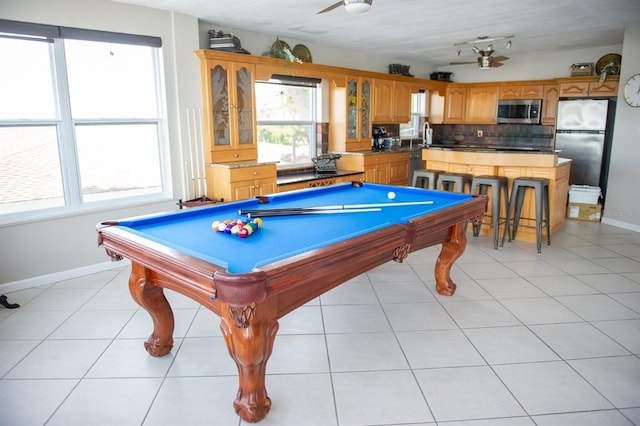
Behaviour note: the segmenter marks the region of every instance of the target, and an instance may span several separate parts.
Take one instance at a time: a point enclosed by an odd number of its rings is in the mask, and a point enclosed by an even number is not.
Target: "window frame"
[[[310,143],[309,150],[309,161],[304,162],[281,164],[277,164],[277,168],[281,170],[309,167],[313,165],[312,159],[318,150],[317,125],[320,121],[321,106],[320,104],[322,97],[322,80],[320,79],[305,77],[296,77],[274,74],[270,80],[264,81],[256,80],[255,85],[265,84],[304,87],[313,89],[310,101],[311,107],[311,120],[260,120],[258,117],[258,105],[256,105],[256,134],[259,134],[259,126],[294,126],[299,125],[310,126],[309,133],[309,139]],[[259,151],[257,156],[261,157]]]
[[[63,203],[55,206],[38,205],[34,208],[4,213],[0,213],[0,224],[72,215],[77,213],[146,204],[151,201],[161,201],[170,199],[172,191],[164,86],[164,76],[162,72],[162,40],[158,37],[129,34],[11,21],[0,19],[0,37],[18,39],[37,42],[49,43],[50,67],[55,108],[54,115],[51,119],[0,119],[0,128],[9,128],[47,126],[55,129],[60,168]],[[150,47],[154,71],[154,84],[156,95],[156,115],[152,118],[72,118],[71,104],[64,43],[65,39],[81,40],[92,42],[115,43]],[[76,127],[86,125],[109,125],[112,124],[124,125],[135,124],[154,124],[157,132],[157,141],[159,184],[159,191],[140,195],[131,194],[102,200],[83,200],[83,192],[75,131]]]

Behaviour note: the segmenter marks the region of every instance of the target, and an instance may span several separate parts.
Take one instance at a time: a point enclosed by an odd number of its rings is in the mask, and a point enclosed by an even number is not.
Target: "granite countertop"
[[[398,152],[411,152],[420,151],[426,147],[420,144],[416,144],[411,147],[409,146],[404,146],[399,148],[379,150],[377,151],[353,151],[349,152],[335,151],[331,151],[334,153],[344,155],[377,155]]]
[[[528,148],[493,147],[481,146],[454,146],[433,146],[425,147],[425,149],[440,150],[452,151],[475,152],[515,153],[522,154],[557,154],[561,151],[555,150]]]
[[[277,176],[277,185],[283,185],[303,182],[315,180],[332,178],[353,175],[362,174],[362,171],[348,170],[338,170],[330,172],[317,172],[313,170],[303,170],[301,171],[283,174]]]

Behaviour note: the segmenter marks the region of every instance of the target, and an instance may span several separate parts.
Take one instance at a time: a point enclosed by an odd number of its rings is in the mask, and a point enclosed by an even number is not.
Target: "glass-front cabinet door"
[[[371,125],[371,80],[360,77],[348,77],[346,86],[347,94],[347,140],[357,140],[370,139]]]
[[[209,79],[206,85],[209,92],[210,109],[205,113],[205,125],[207,141],[206,145],[210,147],[210,162],[222,162],[252,160],[257,159],[257,145],[256,140],[254,87],[255,79],[255,64],[217,61],[208,63]]]
[[[363,79],[361,82],[362,92],[360,103],[360,139],[371,139],[371,96],[372,98],[371,89],[371,81],[367,79]]]
[[[227,69],[221,65],[216,65],[211,71],[212,116],[213,128],[213,144],[216,146],[231,146],[230,123],[230,108],[229,85],[229,81]]]
[[[236,80],[235,85],[236,95],[235,99],[236,103],[235,106],[237,113],[238,145],[254,145],[254,98],[253,94],[254,86],[254,72],[245,65],[241,65],[235,71]]]

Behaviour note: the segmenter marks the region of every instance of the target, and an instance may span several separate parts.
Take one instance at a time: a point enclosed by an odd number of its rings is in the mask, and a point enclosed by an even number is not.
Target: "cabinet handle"
[[[257,170],[256,172],[255,170],[253,173],[254,176],[257,176],[258,174]]]
[[[234,157],[238,158],[240,155],[238,153],[234,153]]]

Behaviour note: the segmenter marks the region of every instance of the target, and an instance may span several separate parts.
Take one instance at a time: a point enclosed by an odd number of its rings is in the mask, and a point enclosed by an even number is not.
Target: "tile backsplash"
[[[514,124],[484,125],[461,124],[457,125],[449,124],[433,124],[433,144],[468,145],[495,147],[510,147],[554,150],[554,126]],[[480,131],[483,136],[478,136]]]

